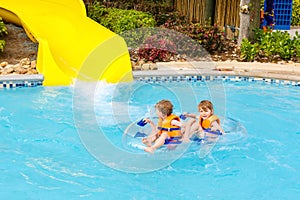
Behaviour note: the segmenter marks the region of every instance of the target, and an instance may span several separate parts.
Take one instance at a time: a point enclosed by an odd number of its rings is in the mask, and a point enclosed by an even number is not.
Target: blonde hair
[[[172,114],[173,110],[173,104],[168,100],[162,100],[158,102],[157,102],[155,106],[155,108],[163,114],[167,115],[168,116]]]
[[[207,100],[204,100],[200,102],[198,106],[199,111],[200,109],[200,108],[205,111],[209,110],[208,109],[212,111],[213,113],[213,106],[212,102],[211,102]]]

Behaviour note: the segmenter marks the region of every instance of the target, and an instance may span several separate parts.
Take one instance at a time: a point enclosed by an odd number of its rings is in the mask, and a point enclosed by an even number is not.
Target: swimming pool
[[[114,85],[99,83],[96,88],[87,86],[82,88],[70,87],[47,87],[21,88],[2,90],[0,94],[0,136],[1,173],[0,190],[1,197],[5,199],[152,199],[298,199],[300,195],[300,162],[297,158],[300,152],[299,146],[300,142],[300,92],[299,87],[258,82],[209,82],[192,81],[149,83],[135,81],[134,83]],[[186,151],[163,167],[153,163],[156,155],[150,156],[143,152],[136,155],[131,154],[126,158],[138,158],[142,156],[147,165],[154,165],[145,172],[130,173],[135,170],[121,167],[130,164],[131,160],[120,159],[115,153],[119,151],[126,152],[122,142],[123,131],[131,122],[144,116],[159,99],[168,98],[175,104],[175,112],[180,113],[184,111],[195,112],[198,101],[211,98],[215,104],[216,114],[228,116],[238,121],[247,129],[247,138],[236,142],[222,145],[216,145],[210,155],[200,160],[195,152]],[[98,137],[109,141],[112,147],[101,152],[97,152],[103,144]],[[104,133],[102,137],[95,129],[95,124]],[[138,165],[138,159],[131,161]]]

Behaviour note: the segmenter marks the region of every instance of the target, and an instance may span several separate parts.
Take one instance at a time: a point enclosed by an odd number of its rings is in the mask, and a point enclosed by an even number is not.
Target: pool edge
[[[40,86],[43,84],[44,76],[41,74],[20,75],[18,75],[20,74],[13,74],[9,75],[1,75],[0,78],[0,89],[4,88],[8,88],[25,87],[31,87]]]
[[[134,80],[150,82],[155,80],[164,81],[180,81],[211,80],[236,81],[246,80],[249,81],[262,81],[272,83],[278,83],[288,85],[300,86],[300,63],[288,64],[261,63],[237,62],[196,62],[157,62],[155,65],[157,66],[157,70],[146,70],[132,71]],[[10,75],[0,75],[0,89],[5,88],[26,87],[43,86],[44,76],[41,74],[37,74],[25,75],[14,74]]]

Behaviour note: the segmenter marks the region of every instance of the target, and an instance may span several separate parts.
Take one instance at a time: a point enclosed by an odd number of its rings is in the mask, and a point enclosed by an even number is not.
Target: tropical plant
[[[3,22],[1,16],[0,19],[0,38],[3,37],[3,36],[8,34],[7,29],[4,23]],[[0,52],[3,52],[5,45],[5,41],[2,39],[0,39]]]
[[[195,40],[204,48],[209,52],[211,53],[215,51],[222,51],[224,47],[225,42],[224,31],[220,29],[221,28],[217,25],[212,26],[210,25],[202,25],[198,23],[181,23],[180,21],[170,22],[172,21],[167,21],[164,25],[164,27],[175,30],[181,33],[186,35]]]
[[[285,32],[281,31],[265,32],[259,29],[255,29],[254,40],[252,43],[245,39],[242,41],[241,50],[241,56],[244,60],[248,61],[252,61],[256,59],[256,58],[260,58],[270,62],[281,60],[292,60],[299,61],[300,55],[300,36],[297,31],[296,34],[292,39],[290,35],[286,30]]]
[[[163,35],[159,34],[155,34],[157,35],[152,35],[148,37],[140,47],[138,51],[139,58],[142,60],[147,61],[157,62],[160,61],[164,62],[165,61],[170,61],[170,60],[177,52],[176,46],[174,42]]]
[[[293,0],[292,9],[292,14],[291,25],[294,26],[300,26],[300,0]]]
[[[242,40],[241,49],[241,58],[247,61],[254,61],[258,54],[259,50],[258,48],[259,44],[257,43],[251,44],[251,42],[247,39],[246,38]]]
[[[105,6],[101,5],[98,3],[94,3],[89,6],[88,11],[89,9],[88,15],[89,17],[107,28],[116,33],[120,33],[126,31],[144,27],[153,27],[157,24],[151,14],[133,10],[123,10],[115,8],[106,8]]]

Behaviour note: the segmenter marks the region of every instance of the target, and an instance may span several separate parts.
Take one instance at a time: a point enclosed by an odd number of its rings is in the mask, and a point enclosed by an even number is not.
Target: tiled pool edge
[[[148,70],[134,71],[133,74],[135,80],[150,82],[155,80],[158,81],[207,81],[211,80],[234,81],[261,81],[269,83],[273,83],[289,85],[300,86],[300,63],[288,64],[263,63],[235,62],[198,62],[156,62],[157,70]]]
[[[291,74],[286,75],[282,74],[271,74],[266,72],[260,71],[253,71],[250,73],[238,73],[231,71],[216,71],[214,67],[206,67],[204,68],[193,69],[189,68],[167,67],[162,67],[157,70],[153,70],[133,71],[133,76],[135,80],[140,81],[146,82],[181,81],[211,81],[215,80],[230,81],[251,81],[261,81],[269,83],[273,83],[287,85],[300,86],[300,76]],[[36,74],[32,75],[0,75],[0,89],[5,88],[28,87],[40,86],[43,85],[44,76],[41,74]]]
[[[30,75],[1,75],[0,78],[0,89],[7,88],[26,87],[31,87],[40,86],[43,84],[44,76],[41,74],[32,74]]]
[[[147,83],[171,82],[176,82],[185,81],[189,82],[206,81],[214,81],[219,80],[227,82],[227,81],[234,82],[246,81],[251,82],[261,81],[262,82],[276,84],[287,85],[300,86],[300,81],[287,80],[279,79],[268,78],[256,77],[246,76],[242,76],[214,75],[180,75],[176,76],[172,75],[158,76],[150,76],[146,75],[144,76],[137,76],[136,75],[135,80]]]
[[[162,68],[157,70],[151,70],[133,71],[133,75],[135,80],[139,81],[148,82],[161,82],[165,81],[169,82],[176,81],[190,81],[194,82],[199,81],[211,81],[215,80],[230,81],[238,82],[239,81],[247,81],[251,82],[256,81],[260,81],[268,83],[273,83],[287,85],[300,86],[300,76],[288,75],[281,75],[277,76],[277,74],[271,74],[262,72],[254,73],[256,72],[246,73],[238,73],[231,71],[218,71],[207,68],[203,69],[174,68]]]

